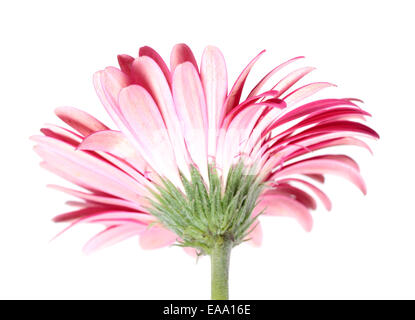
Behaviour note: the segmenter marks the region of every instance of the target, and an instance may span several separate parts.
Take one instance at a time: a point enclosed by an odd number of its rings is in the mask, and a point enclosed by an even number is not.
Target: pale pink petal
[[[280,95],[284,93],[300,80],[306,75],[312,71],[316,69],[312,67],[304,67],[293,71],[286,76],[277,83],[273,88],[273,90],[279,91]]]
[[[78,147],[79,150],[101,151],[104,152],[109,153],[130,163],[138,170],[143,173],[149,169],[149,167],[146,162],[142,157],[131,144],[124,134],[118,131],[109,130],[105,130],[96,132],[86,137]]]
[[[257,247],[261,246],[263,238],[263,233],[261,223],[258,221],[252,225],[248,232],[249,232],[248,236],[246,237],[249,239],[249,243],[255,247]]]
[[[299,59],[304,58],[304,56],[300,56],[289,60],[279,65],[269,72],[254,88],[250,93],[248,96],[248,98],[250,98],[258,94],[258,93],[269,79],[276,73],[283,68],[293,62]]]
[[[291,106],[306,98],[311,96],[312,95],[325,88],[332,87],[336,85],[330,83],[324,82],[315,82],[317,83],[312,83],[304,86],[292,92],[283,98],[283,100],[288,104],[286,105]]]
[[[180,185],[180,180],[174,158],[174,154],[165,125],[158,109],[154,101],[147,91],[143,87],[136,85],[132,85],[122,90],[119,96],[119,102],[122,112],[134,135],[140,153],[147,163],[151,163],[152,166],[159,174],[168,178],[177,185]],[[163,157],[159,157],[162,153]]]
[[[205,94],[208,113],[209,132],[208,133],[208,155],[214,157],[216,154],[216,146],[219,124],[223,107],[227,92],[227,72],[224,57],[218,48],[211,46],[205,48],[202,58],[201,65],[201,78]]]
[[[175,242],[177,238],[178,238],[176,234],[164,228],[156,226],[149,226],[140,236],[140,246],[144,249],[156,249],[171,245]]]
[[[203,89],[200,80],[199,76],[193,65],[189,62],[185,62],[176,67],[173,76],[172,86],[174,99],[176,106],[177,113],[181,119],[184,136],[189,153],[192,159],[207,182],[207,128],[208,126],[207,111]]]
[[[311,215],[308,209],[303,205],[297,201],[289,197],[284,195],[273,194],[271,195],[266,195],[261,197],[258,205],[255,209],[254,214],[257,214],[263,210],[265,210],[264,214],[272,216],[290,217],[296,219],[303,228],[307,231],[311,231],[313,223]]]
[[[133,64],[134,73],[137,83],[148,91],[159,109],[170,139],[174,152],[177,165],[182,172],[186,175],[188,174],[188,170],[189,156],[186,148],[182,131],[179,119],[177,115],[171,91],[167,81],[161,69],[154,60],[146,56],[143,56],[135,60]]]
[[[145,195],[147,191],[143,186],[126,174],[112,165],[94,156],[81,151],[76,151],[70,146],[51,138],[42,136],[36,136],[31,139],[39,143],[34,149],[49,165],[65,172],[64,179],[68,175],[72,177],[72,181],[78,181],[81,186],[85,185],[95,190],[100,190],[107,193],[112,194],[131,201],[135,201],[139,203],[141,200],[140,190]]]
[[[134,224],[130,224],[128,225],[116,226],[112,226],[99,233],[89,240],[86,244],[83,249],[86,254],[89,254],[95,251],[112,245],[127,239],[136,235],[138,235],[144,230],[141,226]]]
[[[195,258],[196,257],[198,256],[198,252],[195,248],[189,247],[183,247],[184,252],[190,256]]]
[[[129,132],[125,125],[118,106],[118,96],[122,88],[128,86],[131,82],[130,78],[126,74],[119,70],[113,67],[109,67],[104,70],[96,72],[93,78],[94,85],[98,96],[106,110],[116,125],[124,132]]]

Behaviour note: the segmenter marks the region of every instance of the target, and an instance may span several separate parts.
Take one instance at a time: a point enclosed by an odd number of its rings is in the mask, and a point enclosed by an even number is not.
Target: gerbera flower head
[[[321,150],[333,146],[352,145],[370,149],[361,138],[378,138],[377,133],[363,123],[369,114],[359,106],[360,100],[350,98],[310,99],[317,92],[333,85],[326,82],[308,83],[293,90],[294,85],[314,69],[310,67],[301,67],[280,77],[279,81],[271,82],[275,74],[283,74],[286,66],[298,62],[302,57],[297,57],[280,64],[263,77],[251,90],[246,91],[245,83],[249,73],[265,51],[259,53],[243,70],[229,90],[225,60],[218,48],[209,45],[204,51],[199,66],[189,46],[178,44],[172,50],[169,67],[156,51],[148,47],[140,48],[138,57],[118,55],[119,68],[109,67],[95,73],[93,80],[96,92],[114,124],[110,127],[83,111],[69,107],[57,108],[56,115],[71,128],[49,125],[41,130],[43,134],[33,137],[37,144],[34,148],[43,160],[42,166],[78,186],[81,190],[52,186],[79,199],[74,210],[54,217],[56,222],[71,222],[68,228],[80,223],[101,223],[106,228],[90,240],[84,248],[88,252],[137,235],[143,248],[157,248],[176,243],[199,254],[212,254],[217,246],[224,243],[231,247],[248,240],[257,245],[261,243],[262,236],[260,224],[261,215],[293,217],[308,232],[312,227],[311,210],[316,209],[318,201],[329,211],[332,203],[321,189],[326,174],[345,177],[366,194],[366,188],[356,162],[347,155],[316,153]]]

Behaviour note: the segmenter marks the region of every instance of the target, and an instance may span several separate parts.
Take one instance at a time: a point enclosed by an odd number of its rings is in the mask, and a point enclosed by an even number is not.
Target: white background
[[[414,148],[414,33],[413,1],[201,1],[72,1],[3,1],[0,6],[1,185],[0,240],[0,298],[51,298],[204,299],[210,296],[210,267],[208,258],[202,258],[197,264],[177,247],[145,252],[140,249],[135,238],[89,256],[84,255],[81,250],[83,243],[98,230],[100,226],[80,226],[53,242],[47,242],[63,227],[49,221],[53,216],[66,210],[64,202],[70,198],[44,186],[49,183],[61,183],[59,179],[41,169],[29,138],[45,123],[58,123],[52,111],[55,107],[66,105],[79,107],[110,123],[94,92],[91,79],[94,72],[108,65],[116,65],[116,53],[135,55],[141,45],[150,45],[168,59],[173,44],[184,41],[191,46],[199,61],[205,45],[212,44],[221,48],[227,61],[230,81],[234,81],[239,71],[262,49],[268,50],[249,78],[248,85],[279,63],[294,56],[305,55],[308,59],[298,64],[318,67],[306,80],[332,81],[340,87],[327,89],[321,97],[359,97],[365,101],[365,108],[374,116],[369,122],[380,134],[381,140],[372,144],[374,157],[362,150],[349,151],[358,159],[368,187],[368,196],[364,196],[348,182],[334,178],[328,178],[326,189],[334,203],[332,212],[318,211],[314,213],[315,223],[312,233],[306,233],[292,220],[269,218],[264,221],[264,245],[258,249],[243,245],[232,251],[230,293],[233,299],[350,298],[415,298],[415,271]]]

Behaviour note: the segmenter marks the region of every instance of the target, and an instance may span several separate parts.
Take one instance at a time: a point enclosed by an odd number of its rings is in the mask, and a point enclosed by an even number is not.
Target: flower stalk
[[[233,245],[231,239],[225,239],[221,238],[215,245],[212,249],[210,254],[211,258],[211,300],[229,300],[229,284],[228,286],[229,272],[230,256],[232,247]]]

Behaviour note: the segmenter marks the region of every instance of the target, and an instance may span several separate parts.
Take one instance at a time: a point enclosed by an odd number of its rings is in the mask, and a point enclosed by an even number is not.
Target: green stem
[[[211,300],[229,300],[228,285],[229,266],[230,260],[230,255],[232,247],[232,240],[220,239],[220,241],[217,241],[214,247],[211,252]]]

